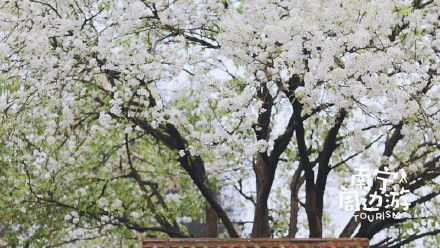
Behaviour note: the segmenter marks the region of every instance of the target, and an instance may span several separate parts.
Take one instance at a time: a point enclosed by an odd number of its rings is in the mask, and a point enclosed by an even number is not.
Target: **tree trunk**
[[[301,177],[301,172],[302,172],[301,168],[298,168],[295,172],[294,176],[292,177],[292,181],[290,187],[291,194],[290,205],[290,214],[289,227],[288,238],[295,238],[298,228],[297,226],[298,220],[299,204],[298,193],[301,186],[304,182],[304,177]]]
[[[312,164],[310,163],[308,155],[309,155],[307,146],[305,140],[305,132],[301,114],[302,110],[302,104],[296,99],[292,104],[293,109],[293,113],[297,124],[295,132],[296,132],[296,138],[298,146],[298,152],[300,159],[300,168],[305,171],[304,175],[306,183],[306,213],[307,215],[310,233],[309,237],[322,237],[322,212],[319,216],[319,211],[317,211],[316,204],[316,199],[317,193],[315,183],[315,177]]]
[[[254,169],[256,176],[256,183],[257,195],[255,208],[254,219],[253,227],[251,237],[270,237],[269,214],[267,203],[270,192],[274,179],[275,169],[270,166],[264,155],[259,153],[257,156],[257,160],[254,165]]]
[[[306,212],[308,220],[309,226],[309,233],[310,231],[309,237],[312,238],[318,238],[322,237],[322,212],[319,212],[316,206],[316,190],[314,185],[307,187],[307,184],[306,187]]]
[[[207,207],[205,213],[206,220],[205,227],[205,237],[212,238],[216,238],[217,236],[217,226],[218,220],[217,215],[214,210],[210,207]]]

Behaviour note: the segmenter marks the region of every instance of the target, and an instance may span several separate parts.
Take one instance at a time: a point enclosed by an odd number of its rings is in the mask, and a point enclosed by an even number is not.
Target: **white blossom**
[[[186,153],[185,152],[184,150],[180,150],[179,153],[180,157],[184,157]]]
[[[134,219],[138,219],[139,218],[139,214],[136,212],[134,211],[130,213],[130,216],[134,218]]]

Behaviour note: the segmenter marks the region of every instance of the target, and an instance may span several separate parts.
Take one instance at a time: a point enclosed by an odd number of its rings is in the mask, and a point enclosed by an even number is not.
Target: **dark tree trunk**
[[[217,236],[217,229],[218,219],[217,215],[214,210],[210,207],[207,207],[205,213],[206,220],[205,227],[205,236],[209,238],[216,238]]]
[[[289,227],[288,238],[295,238],[296,234],[298,230],[298,225],[297,227],[298,220],[299,204],[298,193],[301,186],[304,182],[304,177],[301,177],[301,172],[302,172],[301,168],[298,168],[295,172],[294,176],[292,177],[292,181],[290,185],[291,196],[290,203],[290,214]]]
[[[256,181],[257,195],[255,208],[254,219],[253,227],[251,237],[270,237],[269,214],[267,203],[270,192],[274,179],[275,169],[271,167],[263,154],[258,154],[256,162],[254,165],[254,169],[256,176]]]
[[[312,238],[317,238],[322,237],[322,212],[319,212],[316,205],[316,192],[315,187],[314,185],[308,186],[306,181],[306,212],[309,225],[309,233],[310,231],[309,237]]]
[[[302,110],[302,106],[299,101],[295,100],[292,105],[293,109],[293,113],[297,123],[296,128],[296,138],[298,146],[298,152],[300,159],[300,168],[305,171],[306,191],[306,200],[305,205],[308,222],[309,225],[310,237],[322,237],[322,225],[321,218],[317,210],[316,205],[316,195],[315,177],[313,169],[313,165],[310,161],[308,155],[309,155],[307,147],[305,141],[305,132],[301,114]]]

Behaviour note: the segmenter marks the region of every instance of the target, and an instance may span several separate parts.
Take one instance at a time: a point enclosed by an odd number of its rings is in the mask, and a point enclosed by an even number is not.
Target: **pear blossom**
[[[0,209],[0,219],[5,219],[8,242],[13,246],[54,246],[70,240],[79,241],[78,246],[90,246],[94,239],[113,241],[123,237],[126,246],[146,236],[191,236],[184,224],[205,219],[206,208],[214,210],[225,228],[222,236],[238,237],[299,236],[321,237],[335,234],[347,237],[373,237],[374,243],[379,245],[381,236],[406,237],[428,228],[413,220],[432,219],[434,228],[440,224],[432,210],[439,206],[426,192],[438,193],[438,178],[431,173],[438,170],[440,154],[440,56],[439,1],[421,1],[263,0],[177,0],[173,1],[129,0],[76,1],[72,0],[11,0],[0,3],[0,163],[5,191],[0,192],[9,209]],[[414,204],[406,217],[396,224],[357,222],[333,214],[331,191],[360,164],[376,169],[404,170],[412,181],[403,187],[411,186],[410,198]],[[399,239],[384,240],[384,246],[400,246]],[[39,241],[32,238],[38,228]],[[36,225],[23,225],[22,220]]]

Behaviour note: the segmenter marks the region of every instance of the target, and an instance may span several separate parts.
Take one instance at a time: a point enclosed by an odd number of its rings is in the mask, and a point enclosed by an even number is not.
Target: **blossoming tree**
[[[340,237],[375,237],[376,246],[399,247],[424,237],[440,234],[438,186],[440,147],[440,81],[440,4],[438,0],[386,1],[218,0],[5,0],[0,3],[0,135],[0,193],[0,244],[25,246],[62,245],[96,240],[116,246],[116,239],[130,245],[135,238],[155,236],[185,237],[189,235],[183,223],[190,217],[204,219],[215,224],[218,217],[230,237],[244,236],[248,225],[251,237],[294,236],[306,230],[310,237],[321,237],[336,223],[341,226]],[[358,165],[367,165],[375,169],[406,170],[408,181],[394,183],[411,191],[409,209],[399,217],[369,221],[352,218],[343,223],[327,206],[329,192],[339,190],[329,185],[330,180],[341,182]],[[253,220],[239,217],[244,205],[254,207]],[[376,179],[367,193],[371,194],[380,187]],[[425,245],[440,243],[438,239],[424,239]],[[304,216],[307,226],[297,224]]]

